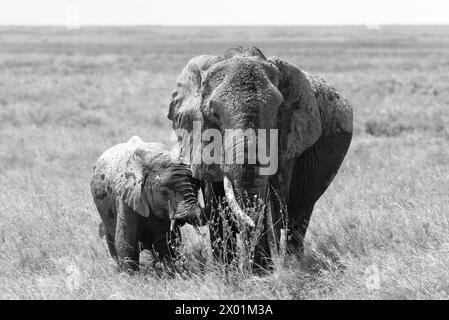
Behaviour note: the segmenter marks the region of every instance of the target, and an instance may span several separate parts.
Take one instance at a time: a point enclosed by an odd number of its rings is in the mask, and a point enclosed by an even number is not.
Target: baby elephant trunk
[[[171,217],[173,223],[173,220],[177,220],[181,222],[185,222],[194,226],[205,226],[206,222],[205,216],[203,211],[204,209],[204,203],[203,194],[200,188],[198,191],[197,197],[190,197],[180,202],[176,211],[174,214],[174,217]]]

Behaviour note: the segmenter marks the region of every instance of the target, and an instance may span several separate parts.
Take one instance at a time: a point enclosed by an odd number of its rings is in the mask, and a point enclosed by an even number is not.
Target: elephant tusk
[[[202,189],[201,191],[201,187],[199,188],[198,189],[198,196],[197,194],[198,201],[202,209],[206,208],[205,207],[205,204]]]
[[[277,256],[279,255],[279,251],[277,245],[275,229],[273,222],[272,206],[271,201],[269,194],[268,195],[267,208],[266,206],[267,212],[266,218],[267,233],[269,248],[272,256]]]
[[[173,232],[175,228],[176,222],[175,216],[174,213],[171,209],[171,204],[169,199],[168,201],[168,207],[170,222],[171,220],[170,227],[170,232]]]
[[[225,193],[228,203],[229,207],[231,211],[239,220],[245,222],[243,223],[249,226],[249,227],[254,228],[255,226],[254,222],[248,215],[243,212],[236,200],[232,184],[231,182],[226,175],[225,175],[223,180]]]

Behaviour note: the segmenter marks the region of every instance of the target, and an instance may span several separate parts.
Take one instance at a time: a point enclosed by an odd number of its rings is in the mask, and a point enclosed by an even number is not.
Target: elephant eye
[[[161,192],[162,196],[167,197],[168,195],[168,191],[166,190],[162,190]]]

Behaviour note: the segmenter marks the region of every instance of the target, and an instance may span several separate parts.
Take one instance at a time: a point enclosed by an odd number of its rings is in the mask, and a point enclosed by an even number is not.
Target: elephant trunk
[[[176,214],[176,218],[194,226],[205,226],[206,222],[205,216],[203,211],[205,207],[203,194],[200,188],[198,191],[197,198],[192,197],[187,200],[183,200],[178,206],[178,211]]]
[[[244,165],[240,166],[238,170],[233,170],[233,173],[230,177],[233,186],[235,191],[242,203],[250,203],[251,206],[256,205],[259,200],[265,201],[268,184],[268,176],[261,176],[257,174],[258,168],[254,166]]]
[[[264,233],[267,237],[269,251],[271,255],[278,255],[279,253],[278,238],[275,231],[275,224],[272,205],[273,197],[270,187],[268,176],[257,175],[251,178],[253,169],[257,171],[257,168],[242,166],[240,170],[234,171],[233,182],[232,184],[229,180],[228,185],[234,185],[236,193],[240,195],[241,203],[245,202],[245,197],[257,209],[258,202],[252,200],[258,198],[263,202],[262,210],[258,212],[259,217],[264,214]],[[230,206],[230,210],[234,212],[236,206],[240,211],[244,212],[235,200],[234,206]],[[229,198],[227,193],[226,195],[229,204]],[[253,226],[256,224],[251,220]],[[226,189],[226,179],[225,182],[224,180]],[[255,217],[256,221],[259,219]]]
[[[242,207],[249,203],[250,208],[257,205],[258,198],[263,201],[265,200],[268,183],[268,176],[263,176],[259,175],[257,166],[252,164],[244,163],[246,164],[231,165],[227,166],[227,170],[225,171],[224,182],[224,186],[228,203],[231,210],[236,216],[244,217],[243,221],[248,222],[247,224],[254,228],[254,221],[247,215]]]
[[[224,185],[226,193],[226,197],[231,210],[236,216],[241,216],[246,211],[240,206],[249,204],[250,209],[257,204],[259,200],[265,201],[268,184],[268,176],[259,174],[260,164],[257,158],[257,133],[253,128],[257,128],[257,121],[253,115],[243,114],[231,126],[234,130],[233,135],[225,135],[224,148],[225,160],[233,159],[232,163],[226,163],[224,167]],[[252,218],[251,225],[254,225]]]

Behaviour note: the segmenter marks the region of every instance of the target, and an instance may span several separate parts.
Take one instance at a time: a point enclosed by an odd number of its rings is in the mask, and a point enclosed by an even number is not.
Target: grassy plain
[[[449,299],[449,67],[449,27],[383,27],[379,30],[368,30],[363,27],[290,27],[216,28],[176,27],[84,28],[72,31],[61,28],[0,27],[0,299],[336,299]],[[103,239],[98,236],[99,217],[93,203],[88,185],[93,163],[105,149],[136,134],[148,141],[160,141],[170,144],[170,124],[166,117],[170,97],[177,76],[188,60],[197,54],[220,54],[234,44],[255,44],[268,56],[276,55],[294,63],[303,69],[323,77],[349,99],[354,109],[354,137],[351,147],[339,173],[326,193],[317,203],[306,240],[306,254],[303,262],[292,260],[269,276],[257,277],[236,271],[227,279],[219,269],[211,266],[206,271],[172,277],[158,276],[149,269],[131,277],[117,272]],[[186,259],[193,264],[195,255],[208,256],[207,240],[186,227]],[[80,280],[72,286],[74,277]]]

